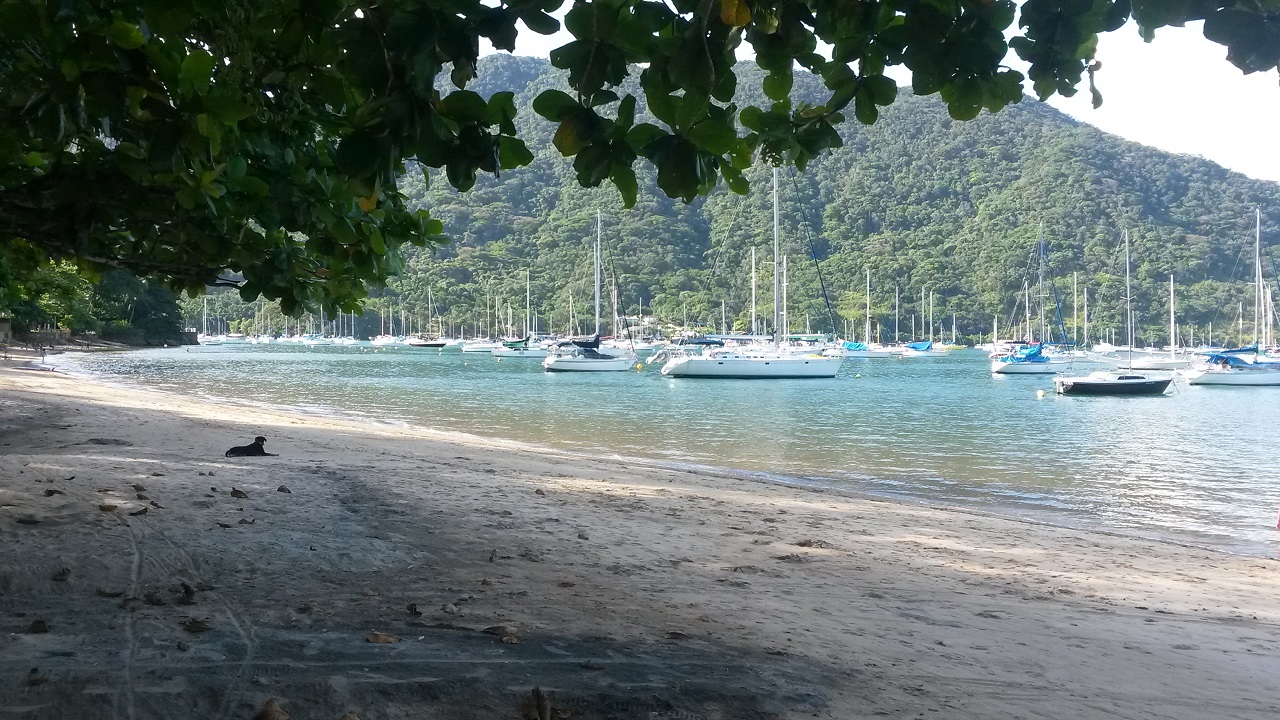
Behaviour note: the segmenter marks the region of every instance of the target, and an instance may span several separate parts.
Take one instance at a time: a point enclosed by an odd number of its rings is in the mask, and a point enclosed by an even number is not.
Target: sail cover
[[[920,351],[928,351],[932,350],[933,345],[932,341],[925,340],[927,341],[919,341],[907,344],[907,347],[913,350]]]

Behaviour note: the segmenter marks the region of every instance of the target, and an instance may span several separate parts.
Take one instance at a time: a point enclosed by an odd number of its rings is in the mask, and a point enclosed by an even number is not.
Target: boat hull
[[[1207,371],[1189,378],[1187,383],[1194,385],[1245,386],[1280,386],[1280,370],[1248,370]]]
[[[998,374],[1028,374],[1043,375],[1056,374],[1064,371],[1069,367],[1069,363],[1052,361],[1048,362],[1013,362],[994,360],[991,364],[991,372]]]
[[[835,378],[843,359],[818,356],[807,356],[778,358],[695,356],[674,358],[662,367],[661,374],[670,377],[688,377],[742,379],[791,378]]]
[[[635,359],[630,357],[594,359],[577,357],[562,357],[548,356],[543,363],[544,369],[549,372],[614,372],[630,370],[635,363]]]
[[[501,348],[491,350],[492,356],[496,358],[514,358],[537,359],[542,359],[547,357],[548,353],[547,349],[537,348],[523,349]]]
[[[1104,381],[1087,378],[1059,378],[1055,383],[1058,394],[1067,395],[1111,396],[1158,395],[1164,395],[1173,378],[1135,380],[1131,381]]]

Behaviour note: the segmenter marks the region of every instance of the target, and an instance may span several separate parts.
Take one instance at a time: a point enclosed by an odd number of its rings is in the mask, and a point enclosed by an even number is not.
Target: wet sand
[[[16,368],[10,361],[0,375],[0,718],[251,718],[273,697],[296,718],[538,718],[531,689],[545,690],[552,718],[1261,718],[1280,713],[1280,604],[1277,562],[997,517],[532,449],[505,442],[214,404]],[[223,452],[260,434],[277,458],[223,458]]]

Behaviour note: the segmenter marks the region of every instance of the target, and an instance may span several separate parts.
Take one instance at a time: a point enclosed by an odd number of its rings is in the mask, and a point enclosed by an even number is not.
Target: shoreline
[[[916,718],[934,711],[956,718],[1255,718],[1280,710],[1271,678],[1280,670],[1280,604],[1273,561],[948,508],[640,463],[445,439],[428,432],[192,401],[180,396],[4,367],[0,369],[0,673],[0,708],[16,718],[168,718],[179,706],[191,718],[251,717],[272,696],[300,717],[519,717],[522,698],[539,686],[571,717]],[[222,451],[261,432],[278,458],[223,458]],[[182,624],[193,619],[209,627],[193,633]],[[376,632],[397,642],[369,642]]]
[[[1150,529],[1120,529],[1106,526],[1090,519],[1053,512],[1037,506],[1026,506],[1020,513],[1014,504],[1005,504],[999,509],[941,501],[921,494],[901,493],[841,485],[842,478],[790,475],[775,471],[672,461],[660,457],[616,454],[600,455],[544,443],[485,435],[473,432],[448,430],[422,425],[408,419],[383,417],[344,409],[334,406],[296,405],[281,406],[262,401],[223,397],[207,393],[193,395],[201,402],[231,407],[250,412],[267,412],[293,414],[323,422],[329,420],[347,423],[370,423],[387,428],[424,435],[440,441],[507,449],[512,452],[527,452],[570,460],[594,460],[644,466],[654,469],[696,473],[803,490],[834,493],[857,499],[892,502],[1045,526],[1160,543],[1234,556],[1274,560],[1276,554],[1266,554],[1237,537],[1217,543],[1180,538],[1176,534],[1161,534]],[[55,366],[46,368],[83,381],[130,391],[174,394],[170,391],[115,376],[67,372]],[[57,354],[79,354],[80,348],[61,349]],[[897,482],[889,479],[866,476],[865,480],[876,482]],[[108,348],[122,351],[156,349],[152,348]]]

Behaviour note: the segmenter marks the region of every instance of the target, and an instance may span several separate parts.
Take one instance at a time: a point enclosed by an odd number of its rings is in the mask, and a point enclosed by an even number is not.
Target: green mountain
[[[789,168],[779,173],[780,224],[788,269],[789,330],[844,331],[847,322],[861,335],[866,271],[870,271],[873,320],[892,335],[896,289],[904,339],[933,305],[934,324],[950,330],[953,312],[961,334],[987,334],[995,317],[1003,329],[1024,316],[1023,284],[1030,281],[1035,309],[1040,225],[1047,245],[1046,302],[1051,318],[1059,304],[1070,336],[1074,286],[1089,293],[1090,333],[1123,332],[1123,229],[1131,231],[1138,332],[1146,342],[1167,342],[1169,274],[1175,278],[1181,339],[1201,338],[1213,324],[1215,339],[1235,341],[1240,303],[1245,304],[1245,335],[1251,335],[1254,207],[1262,207],[1264,229],[1280,226],[1280,185],[1246,178],[1200,158],[1174,155],[1109,136],[1033,100],[969,122],[952,121],[939,101],[903,93],[873,127],[848,121],[841,127],[844,147],[812,163],[803,174]],[[752,170],[752,193],[738,197],[725,189],[686,206],[659,193],[651,171],[641,176],[639,202],[627,211],[613,188],[583,189],[550,141],[554,128],[531,112],[532,99],[543,89],[560,84],[558,72],[544,60],[497,55],[486,58],[473,88],[482,93],[513,90],[520,113],[517,125],[537,158],[529,167],[481,180],[468,194],[455,193],[443,182],[428,185],[416,167],[401,182],[405,193],[443,219],[457,242],[437,251],[410,249],[406,272],[369,305],[359,331],[377,333],[382,312],[424,317],[430,305],[454,329],[483,330],[490,315],[520,323],[524,315],[526,274],[539,329],[567,330],[571,313],[589,331],[592,299],[592,247],[597,209],[603,216],[606,274],[626,315],[650,314],[665,322],[720,329],[722,305],[731,327],[749,326],[751,248],[757,248],[759,316],[772,316],[772,205],[768,167]],[[821,102],[824,93],[817,78],[797,76],[792,102]],[[761,72],[743,67],[740,101],[762,103]],[[229,295],[210,298],[211,314],[248,318],[252,312]],[[195,324],[196,303],[187,302],[188,322]],[[1265,276],[1273,276],[1264,238]]]

